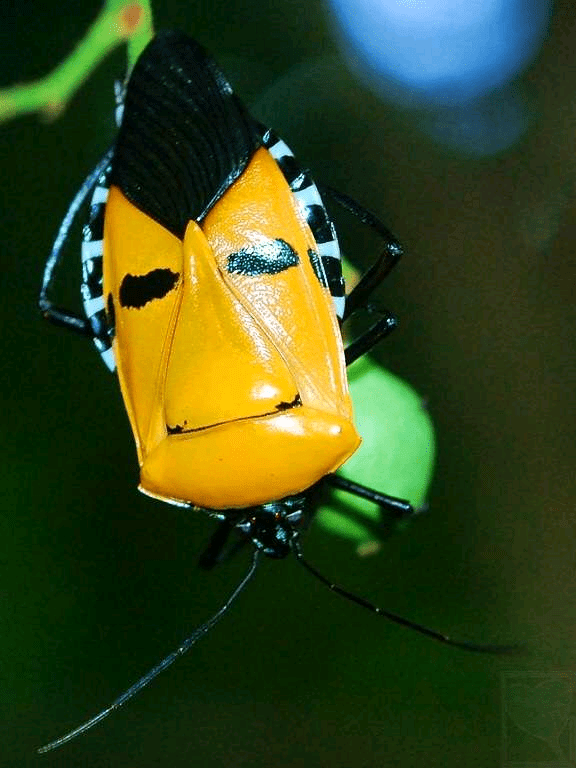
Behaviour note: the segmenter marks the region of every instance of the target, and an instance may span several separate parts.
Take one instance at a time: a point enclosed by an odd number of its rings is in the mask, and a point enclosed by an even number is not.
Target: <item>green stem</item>
[[[152,14],[149,0],[107,0],[103,9],[81,41],[68,57],[46,76],[28,84],[19,84],[0,90],[0,122],[22,114],[39,111],[47,118],[54,118],[63,110],[74,93],[105,56],[123,42],[127,42],[128,71],[130,70],[141,52],[153,35]]]

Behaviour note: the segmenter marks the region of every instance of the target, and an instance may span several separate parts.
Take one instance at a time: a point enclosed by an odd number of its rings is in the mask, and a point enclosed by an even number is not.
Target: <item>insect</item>
[[[386,227],[347,196],[326,189],[332,200],[374,230],[384,242],[381,255],[346,297],[337,237],[318,188],[282,140],[251,117],[216,64],[199,44],[177,31],[157,34],[136,63],[121,99],[118,139],[85,181],[68,210],[46,265],[39,304],[46,318],[92,339],[109,370],[116,370],[136,444],[140,469],[140,491],[166,502],[208,512],[220,522],[200,563],[209,569],[224,557],[230,533],[253,545],[253,557],[247,573],[223,606],[174,651],[104,710],[74,730],[40,749],[44,753],[83,733],[127,701],[199,639],[222,617],[253,575],[262,554],[279,559],[291,554],[329,589],[385,617],[443,642],[473,650],[498,651],[503,648],[463,643],[376,607],[331,582],[304,558],[299,539],[314,513],[319,492],[325,484],[374,501],[386,512],[406,516],[414,511],[409,503],[333,474],[358,447],[345,368],[395,329],[396,321],[388,311],[379,313],[370,328],[344,349],[340,326],[360,309],[397,262],[402,250]],[[81,288],[84,316],[55,305],[48,296],[74,219],[90,195],[89,219],[83,231]]]

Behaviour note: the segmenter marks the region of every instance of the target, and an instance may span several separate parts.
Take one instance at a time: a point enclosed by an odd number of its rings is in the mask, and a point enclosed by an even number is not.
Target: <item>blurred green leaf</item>
[[[338,473],[343,476],[387,494],[408,500],[417,508],[424,503],[433,472],[435,449],[433,425],[422,398],[405,382],[365,356],[356,362],[349,368],[349,380],[354,406],[356,426],[364,442]],[[322,509],[317,518],[320,525],[358,544],[364,544],[375,539],[373,523],[379,523],[380,509],[378,505],[341,491],[334,491],[334,502]],[[363,525],[358,518],[365,518],[368,525]]]

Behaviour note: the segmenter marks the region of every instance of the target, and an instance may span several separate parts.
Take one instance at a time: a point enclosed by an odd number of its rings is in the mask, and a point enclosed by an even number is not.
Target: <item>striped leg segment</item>
[[[308,171],[302,169],[288,146],[271,130],[263,129],[263,143],[277,163],[297,201],[311,230],[318,247],[318,258],[314,261],[315,254],[309,254],[317,276],[322,284],[329,288],[338,318],[343,319],[345,308],[345,288],[342,274],[341,255],[336,233],[318,190]]]
[[[39,307],[45,318],[54,323],[94,339],[97,347],[104,335],[104,329],[101,316],[96,317],[99,311],[96,304],[89,305],[91,314],[84,317],[73,311],[56,306],[48,296],[53,285],[56,269],[62,261],[63,251],[68,241],[73,223],[89,195],[93,192],[92,201],[103,198],[102,183],[111,161],[113,152],[111,148],[102,158],[91,173],[86,178],[71,203],[59,230],[46,264],[39,296]],[[90,299],[97,299],[95,287],[98,282],[98,261],[93,262],[91,257],[86,257],[86,268],[83,249],[83,279],[82,294]],[[101,247],[100,249],[100,299],[101,297]],[[85,288],[87,274],[92,288]],[[83,239],[86,240],[86,227]],[[91,270],[89,275],[86,270]]]
[[[83,229],[82,256],[82,277],[81,292],[85,313],[92,330],[93,341],[105,364],[111,371],[115,371],[115,362],[111,346],[111,332],[106,314],[105,303],[103,293],[103,252],[104,218],[108,192],[110,168],[108,164],[99,177],[91,199],[88,222]]]

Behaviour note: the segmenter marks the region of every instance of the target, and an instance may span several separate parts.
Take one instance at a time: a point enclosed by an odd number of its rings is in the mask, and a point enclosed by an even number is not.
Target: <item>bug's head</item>
[[[237,526],[242,532],[250,538],[256,547],[269,557],[279,559],[286,557],[291,551],[291,542],[294,537],[298,536],[301,529],[307,521],[308,515],[306,514],[310,501],[310,493],[303,493],[273,502],[253,507],[248,510],[246,515]]]

